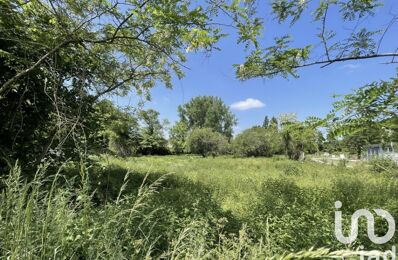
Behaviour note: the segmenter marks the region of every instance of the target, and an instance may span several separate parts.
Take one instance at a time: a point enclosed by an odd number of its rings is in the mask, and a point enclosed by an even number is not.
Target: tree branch
[[[2,96],[12,85],[14,83],[19,79],[26,75],[35,69],[43,62],[49,57],[61,49],[67,46],[72,43],[81,43],[85,42],[97,44],[106,43],[111,43],[115,41],[113,40],[119,39],[140,40],[139,37],[150,28],[148,27],[143,30],[137,35],[132,37],[128,36],[118,36],[114,34],[112,37],[107,38],[99,40],[83,39],[72,39],[66,40],[57,45],[52,49],[44,55],[37,61],[33,65],[26,69],[21,71],[7,81],[1,86],[0,91],[0,96]]]
[[[327,42],[325,38],[326,28],[326,20],[329,7],[328,3],[326,7],[326,8],[322,22],[322,28],[321,37],[325,50],[326,55],[328,60],[330,60],[329,50],[328,49]]]
[[[394,15],[390,22],[389,23],[384,30],[382,35],[380,39],[379,40],[377,48],[376,53],[380,51],[379,50],[381,46],[383,40],[388,31],[394,24],[395,23],[398,21],[398,16]]]
[[[317,65],[324,65],[320,67],[323,68],[332,64],[335,63],[343,62],[353,60],[361,60],[377,58],[390,57],[394,57],[392,58],[398,57],[398,52],[394,52],[396,53],[384,53],[368,55],[360,56],[354,56],[344,57],[327,60],[318,61],[304,64],[296,65],[298,66],[293,66],[292,69],[296,69]],[[283,70],[279,70],[271,72],[270,72],[260,76],[266,77],[269,76],[273,76],[278,74],[284,72]]]
[[[139,77],[146,78],[144,77],[156,75],[160,73],[154,72],[146,72],[148,73],[138,74],[134,74],[134,73],[129,77],[123,80],[104,90],[99,92],[93,97],[94,101],[101,97],[102,96],[111,92],[117,89],[130,81],[137,79]]]
[[[21,71],[4,83],[2,87],[0,89],[0,96],[4,94],[11,86],[12,84],[22,77],[29,73],[36,68],[45,60],[50,56],[55,53],[59,50],[74,41],[72,40],[66,40],[56,46],[50,51],[44,55],[30,67],[26,69]]]

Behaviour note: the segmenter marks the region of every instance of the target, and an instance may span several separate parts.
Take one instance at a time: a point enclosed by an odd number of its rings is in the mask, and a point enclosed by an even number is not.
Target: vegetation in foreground
[[[387,244],[375,248],[363,232],[355,243],[347,247],[339,243],[334,236],[334,203],[337,199],[343,202],[343,210],[347,228],[350,215],[359,208],[382,208],[388,210],[394,217],[398,217],[398,182],[396,178],[398,171],[380,172],[363,165],[351,169],[305,162],[290,161],[283,158],[233,158],[229,157],[207,158],[188,156],[145,157],[124,159],[104,156],[94,159],[94,166],[87,168],[83,165],[64,165],[57,174],[50,177],[45,167],[38,171],[33,181],[28,183],[23,181],[19,167],[14,167],[8,177],[2,180],[3,190],[0,202],[0,257],[12,259],[93,259],[133,259],[152,258],[175,259],[247,259],[273,257],[277,258],[320,257],[348,255],[355,253],[348,251],[363,245],[368,250],[374,249],[387,250],[397,243],[396,238]],[[377,231],[381,233],[387,228],[384,222],[377,220]],[[366,222],[360,222],[360,231],[364,230]]]

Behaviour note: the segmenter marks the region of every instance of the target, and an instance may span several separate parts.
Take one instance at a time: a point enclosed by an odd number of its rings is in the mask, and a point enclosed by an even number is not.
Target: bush
[[[376,173],[380,173],[384,172],[389,173],[394,173],[398,174],[398,163],[393,160],[393,159],[386,157],[388,158],[375,158],[371,160],[370,161],[369,163],[371,167],[371,171]]]
[[[235,155],[240,156],[256,156],[254,157],[262,156],[269,157],[279,152],[282,144],[281,137],[277,131],[272,129],[268,129],[257,127],[255,128],[247,129],[236,137],[233,143],[233,150]]]
[[[219,133],[213,131],[209,128],[197,128],[192,131],[187,140],[186,144],[187,152],[195,154],[199,154],[205,157],[209,155],[216,156],[216,155],[225,154],[228,152],[229,144],[225,136]]]

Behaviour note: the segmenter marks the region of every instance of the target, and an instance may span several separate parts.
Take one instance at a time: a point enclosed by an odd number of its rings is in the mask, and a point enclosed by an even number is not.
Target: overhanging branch
[[[321,68],[323,68],[332,64],[337,63],[353,60],[360,60],[371,59],[387,57],[398,57],[398,52],[393,52],[395,53],[384,53],[368,55],[360,56],[354,56],[344,57],[313,62],[301,64],[296,66],[291,67],[291,69],[297,69],[305,67],[320,65],[322,65]],[[282,70],[278,70],[276,71],[271,72],[261,75],[261,76],[265,77],[272,76],[285,72]]]

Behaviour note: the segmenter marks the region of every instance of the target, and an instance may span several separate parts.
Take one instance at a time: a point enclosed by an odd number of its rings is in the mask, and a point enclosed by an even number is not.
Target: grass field
[[[48,170],[39,171],[32,183],[26,183],[20,180],[18,168],[2,184],[6,187],[0,201],[0,258],[75,259],[88,258],[111,259],[134,259],[151,258],[174,259],[263,259],[269,257],[296,258],[301,255],[314,256],[340,255],[348,252],[338,250],[355,250],[361,245],[367,250],[387,250],[398,243],[396,237],[386,244],[376,246],[366,237],[366,221],[360,221],[360,234],[355,243],[348,245],[339,244],[334,235],[334,202],[339,199],[343,204],[344,226],[348,229],[352,212],[362,208],[382,208],[389,211],[394,217],[398,217],[398,181],[395,173],[374,173],[365,164],[351,168],[288,160],[281,157],[271,158],[236,158],[228,157],[204,158],[193,156],[162,156],[123,158],[102,156],[94,158],[94,166],[87,168],[83,165],[67,165],[55,176],[48,176]],[[388,228],[382,219],[376,219],[376,231],[382,235]],[[312,247],[316,251],[309,252]]]
[[[110,158],[103,157],[102,165],[113,165],[134,172],[154,174],[168,174],[177,178],[187,179],[211,189],[213,199],[220,203],[224,210],[230,210],[237,216],[244,216],[248,206],[257,198],[267,180],[288,180],[304,189],[329,189],[337,182],[347,179],[366,185],[374,186],[386,184],[391,186],[391,177],[387,175],[376,175],[363,166],[349,168],[319,164],[314,162],[302,162],[287,160],[282,157],[270,158],[238,158],[228,157],[206,158],[191,156],[154,156],[150,157],[141,157],[125,159]],[[379,190],[374,193],[383,192]]]
[[[174,193],[178,190],[182,193],[182,198],[190,198],[184,206],[189,209],[189,204],[204,199],[209,200],[240,226],[247,225],[254,237],[259,238],[267,237],[274,242],[273,248],[278,248],[275,252],[286,250],[291,251],[308,249],[313,246],[337,249],[347,246],[338,243],[334,236],[334,202],[338,200],[343,202],[348,228],[350,215],[359,208],[384,208],[390,210],[397,217],[398,188],[398,181],[390,174],[375,174],[365,165],[361,165],[351,168],[319,164],[314,162],[300,162],[288,160],[281,157],[271,158],[235,158],[231,157],[205,158],[190,156],[173,156],[159,157],[155,156],[125,159],[103,158],[102,164],[108,167],[112,165],[135,173],[159,176],[166,174],[171,178],[178,180],[185,184],[173,186],[171,190],[166,191],[169,196],[177,196],[176,203],[182,203],[183,199]],[[364,236],[359,239],[358,244],[352,244],[350,248],[362,245],[370,247],[372,243]],[[189,189],[193,186],[202,187],[205,195],[198,194]],[[382,221],[377,224],[385,228]],[[367,224],[363,222],[362,227]]]

